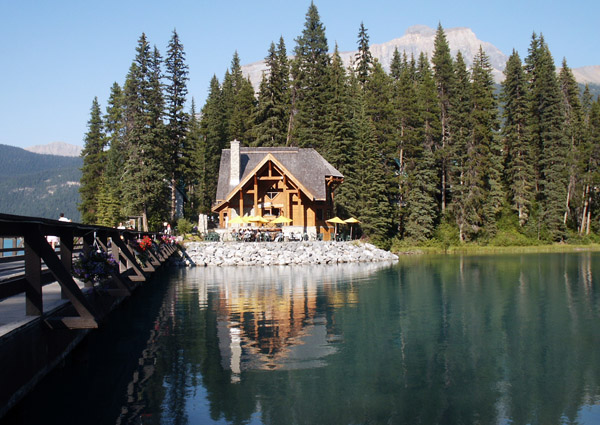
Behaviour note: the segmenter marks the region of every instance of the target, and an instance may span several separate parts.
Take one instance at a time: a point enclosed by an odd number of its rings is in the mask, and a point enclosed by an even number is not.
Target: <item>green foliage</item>
[[[177,230],[178,234],[183,235],[184,235],[191,232],[193,228],[193,223],[185,218],[180,218],[177,222]]]
[[[96,97],[94,98],[91,110],[91,115],[88,125],[88,131],[85,136],[85,146],[81,153],[83,162],[80,192],[81,202],[78,207],[81,213],[82,222],[88,224],[96,224],[98,221],[98,195],[106,165],[106,154],[104,150],[107,142],[103,127],[100,106]]]
[[[290,143],[295,146],[306,147],[312,147],[320,151],[324,144],[325,125],[322,118],[326,116],[325,106],[327,102],[327,79],[330,60],[328,53],[328,46],[324,26],[321,22],[316,6],[311,3],[307,13],[302,35],[296,39],[296,46],[294,50],[295,58],[292,63],[291,72],[293,84],[291,111],[293,112]]]

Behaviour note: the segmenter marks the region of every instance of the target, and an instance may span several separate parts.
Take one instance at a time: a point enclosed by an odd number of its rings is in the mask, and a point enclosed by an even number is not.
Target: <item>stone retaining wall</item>
[[[301,242],[191,242],[185,244],[186,254],[184,259],[185,265],[210,266],[238,266],[271,265],[315,264],[329,264],[358,262],[396,261],[398,256],[387,251],[379,249],[371,244],[356,242],[339,242],[303,241]]]

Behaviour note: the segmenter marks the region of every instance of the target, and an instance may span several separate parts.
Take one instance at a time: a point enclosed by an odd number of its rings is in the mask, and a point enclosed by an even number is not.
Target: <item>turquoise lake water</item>
[[[479,256],[410,256],[392,265],[351,265],[306,267],[166,269],[95,332],[17,408],[13,416],[23,423],[66,424],[527,424],[600,424],[600,253],[586,253]]]

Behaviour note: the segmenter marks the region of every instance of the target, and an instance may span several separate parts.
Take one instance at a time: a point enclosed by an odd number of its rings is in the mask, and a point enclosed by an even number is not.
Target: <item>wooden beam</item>
[[[135,257],[131,251],[131,248],[125,244],[125,242],[119,238],[112,241],[120,248],[120,254],[124,256],[133,269],[137,277],[133,279],[134,276],[129,276],[129,279],[133,281],[144,281],[146,280],[145,276],[143,272],[137,263]]]
[[[85,319],[90,324],[96,322],[93,327],[97,327],[96,316],[94,310],[73,279],[69,271],[66,270],[61,261],[42,235],[38,228],[28,228],[25,233],[26,239],[37,241],[31,246],[36,250],[36,254],[44,261],[66,294],[71,303],[81,318]]]
[[[60,246],[60,253],[61,261],[66,270],[70,273],[72,272],[72,260],[74,244],[74,237],[72,228],[62,228],[59,230]],[[61,288],[61,299],[68,299],[66,292]]]
[[[28,229],[24,236],[25,250],[25,276],[26,286],[25,290],[26,308],[26,316],[41,316],[43,312],[42,287],[41,280],[41,260],[40,253],[42,244],[46,245],[51,249],[46,240],[37,230],[37,225],[36,230]]]

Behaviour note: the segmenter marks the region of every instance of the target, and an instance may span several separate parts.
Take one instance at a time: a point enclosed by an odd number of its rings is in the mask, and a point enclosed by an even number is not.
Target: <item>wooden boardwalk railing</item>
[[[49,326],[76,328],[96,328],[101,315],[90,302],[72,276],[73,260],[80,252],[87,252],[92,246],[111,254],[119,266],[119,271],[112,274],[105,292],[115,297],[129,296],[136,285],[143,281],[177,249],[176,245],[166,244],[158,244],[155,250],[148,250],[149,260],[143,266],[136,260],[134,247],[141,235],[148,235],[153,238],[161,235],[38,218],[0,214],[0,295],[0,301],[19,294],[25,294],[25,315],[30,316],[42,316],[44,313],[42,291],[43,286],[53,282],[58,282],[61,288],[62,298],[69,300],[77,314],[70,317],[54,317],[46,321]],[[52,248],[47,241],[46,236],[55,236],[59,238],[58,251]],[[4,248],[4,242],[8,238],[11,242],[11,248]]]
[[[138,238],[145,235],[156,238],[162,235],[37,218],[0,214],[0,383],[0,419],[12,408],[94,328],[98,327],[103,319],[140,285],[179,248],[173,244],[153,244],[153,248],[146,251],[146,261],[139,262],[133,247],[138,246]],[[84,284],[73,277],[73,260],[93,248],[111,254],[119,266],[100,288],[93,287],[93,283]],[[58,249],[53,249],[46,236],[58,236],[59,242]],[[5,241],[10,241],[10,247],[5,248]],[[19,319],[15,321],[11,320],[11,314]]]

